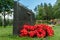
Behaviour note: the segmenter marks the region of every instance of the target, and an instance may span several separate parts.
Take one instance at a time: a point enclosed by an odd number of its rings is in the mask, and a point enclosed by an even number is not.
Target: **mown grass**
[[[12,29],[13,31],[13,27],[12,26],[8,26],[5,28],[0,26],[0,40],[60,40],[60,26],[57,26],[53,27],[55,33],[53,37],[40,38],[34,37],[36,38],[24,37],[13,36],[12,31],[13,33]]]

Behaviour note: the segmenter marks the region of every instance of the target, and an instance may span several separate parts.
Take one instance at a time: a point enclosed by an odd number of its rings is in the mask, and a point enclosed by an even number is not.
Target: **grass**
[[[0,26],[0,40],[60,40],[60,26],[59,25],[54,27],[53,28],[55,32],[54,36],[52,37],[40,38],[35,37],[35,38],[26,37],[22,37],[14,36],[12,34],[13,27],[12,26],[8,26],[5,28]]]

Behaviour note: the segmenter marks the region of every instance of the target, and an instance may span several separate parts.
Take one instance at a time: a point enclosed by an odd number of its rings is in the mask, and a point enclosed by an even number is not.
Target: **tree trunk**
[[[6,23],[5,16],[5,8],[3,6],[3,14],[4,18],[3,23],[4,21],[3,26],[6,27]]]

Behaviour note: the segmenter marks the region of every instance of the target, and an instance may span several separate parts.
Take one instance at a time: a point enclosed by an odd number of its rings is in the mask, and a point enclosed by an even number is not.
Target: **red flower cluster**
[[[53,36],[54,35],[54,31],[51,29],[53,28],[45,24],[38,24],[33,26],[29,25],[25,25],[27,24],[23,25],[23,29],[21,30],[20,31],[19,37],[20,36],[27,36],[32,37],[36,36],[40,38],[43,37],[41,38],[48,36]]]

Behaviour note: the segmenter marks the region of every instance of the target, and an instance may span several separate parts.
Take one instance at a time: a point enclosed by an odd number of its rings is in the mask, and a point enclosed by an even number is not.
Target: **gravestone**
[[[14,4],[14,13],[13,26],[13,35],[19,35],[19,30],[21,30],[23,25],[26,23],[32,25],[36,24],[35,23],[35,16],[33,12],[29,9],[27,8],[23,5],[15,1]]]

